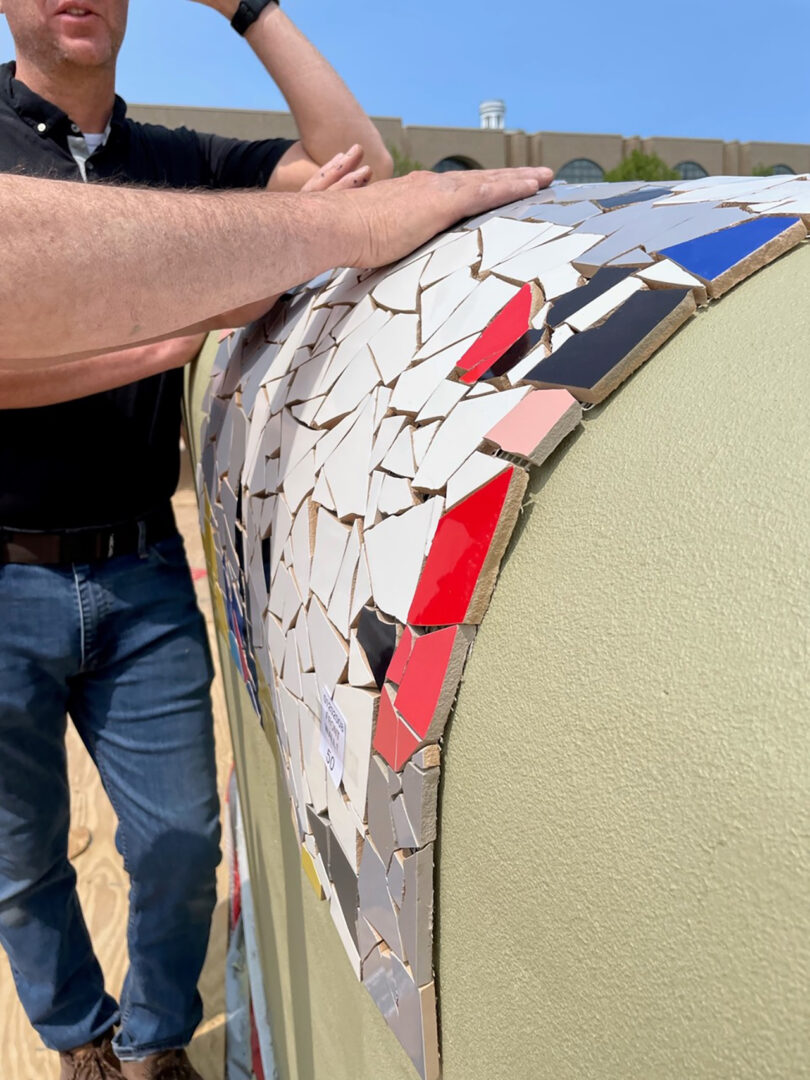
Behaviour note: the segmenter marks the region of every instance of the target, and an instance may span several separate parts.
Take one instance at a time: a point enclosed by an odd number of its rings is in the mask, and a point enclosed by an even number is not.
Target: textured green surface
[[[696,319],[603,407],[588,414],[583,434],[532,479],[530,503],[476,643],[447,743],[440,853],[439,965],[446,1080],[525,1077],[540,1080],[784,1080],[810,1076],[810,789],[808,628],[810,624],[810,426],[810,250],[807,246],[753,278]]]
[[[588,413],[584,431],[532,479],[530,500],[473,652],[448,740],[442,806],[438,909],[440,998],[446,1080],[790,1080],[810,1076],[810,842],[808,726],[808,393],[810,389],[810,250],[807,246],[763,272],[699,316],[604,406]],[[281,1080],[412,1080],[415,1073],[364,990],[355,981],[327,913],[302,875],[286,800],[268,744],[237,685],[232,684],[236,756],[244,802],[267,991],[273,1011]]]

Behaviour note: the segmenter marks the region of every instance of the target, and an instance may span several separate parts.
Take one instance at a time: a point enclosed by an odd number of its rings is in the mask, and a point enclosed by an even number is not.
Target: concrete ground
[[[71,727],[68,738],[69,765],[74,827],[89,829],[93,839],[88,849],[75,860],[82,905],[111,993],[119,992],[127,966],[126,937],[127,879],[114,844],[115,818],[91,761]],[[201,983],[206,1015],[189,1052],[193,1062],[205,1080],[222,1080],[224,1068],[224,963],[227,940],[227,869],[223,863],[219,875],[219,902],[216,910],[211,943]],[[43,1048],[19,1005],[6,957],[0,950],[0,1076],[5,1080],[57,1080],[59,1069],[58,1057]],[[198,526],[196,500],[187,468],[174,503],[180,529],[184,535],[201,607],[208,622],[216,664],[218,668],[210,600],[204,573],[205,566]],[[224,794],[231,763],[231,749],[222,689],[218,674],[213,690],[220,789]]]

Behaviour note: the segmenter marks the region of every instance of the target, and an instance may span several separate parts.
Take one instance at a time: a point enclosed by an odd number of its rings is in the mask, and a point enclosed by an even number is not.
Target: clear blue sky
[[[806,52],[810,34],[810,0],[672,0],[558,0],[541,4],[524,0],[285,0],[285,9],[337,67],[370,114],[399,116],[411,124],[477,126],[479,100],[499,96],[508,103],[507,126],[529,130],[585,131],[756,140],[810,142],[810,66]],[[119,91],[131,102],[283,109],[283,101],[250,52],[217,13],[191,0],[130,0],[130,30],[119,64]],[[0,54],[10,58],[13,49],[5,22],[0,16]]]

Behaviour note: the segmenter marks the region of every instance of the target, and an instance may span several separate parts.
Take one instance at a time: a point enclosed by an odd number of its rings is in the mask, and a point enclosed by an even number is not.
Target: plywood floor
[[[125,933],[128,883],[114,843],[115,819],[94,768],[72,729],[68,741],[73,817],[75,824],[87,826],[92,834],[92,845],[75,861],[82,905],[110,991],[115,995],[120,990],[127,964]],[[227,868],[222,864],[219,876],[219,903],[216,910],[212,939],[201,984],[206,1016],[190,1050],[190,1058],[205,1080],[222,1080],[224,1068],[224,968],[227,928]],[[58,1080],[58,1057],[43,1048],[18,1003],[7,960],[0,949],[0,1077],[4,1080]],[[197,523],[197,510],[194,492],[184,483],[175,499],[175,509],[193,570],[205,568]],[[221,682],[217,675],[214,696],[220,790],[224,793],[231,762],[231,751]],[[196,583],[200,604],[208,622],[213,646],[213,626],[207,584],[203,577]],[[215,664],[219,660],[214,648]]]

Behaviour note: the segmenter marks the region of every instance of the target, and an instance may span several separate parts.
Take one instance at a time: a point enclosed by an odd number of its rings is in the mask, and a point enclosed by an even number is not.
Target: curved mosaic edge
[[[583,405],[602,401],[702,306],[805,239],[810,225],[810,177],[714,178],[677,184],[562,185],[460,225],[393,267],[374,272],[336,271],[286,297],[264,320],[223,340],[207,392],[198,488],[217,619],[258,714],[276,736],[307,876],[329,907],[350,962],[425,1080],[440,1076],[432,943],[434,850],[442,737],[477,628],[485,614],[530,474],[580,423]]]

